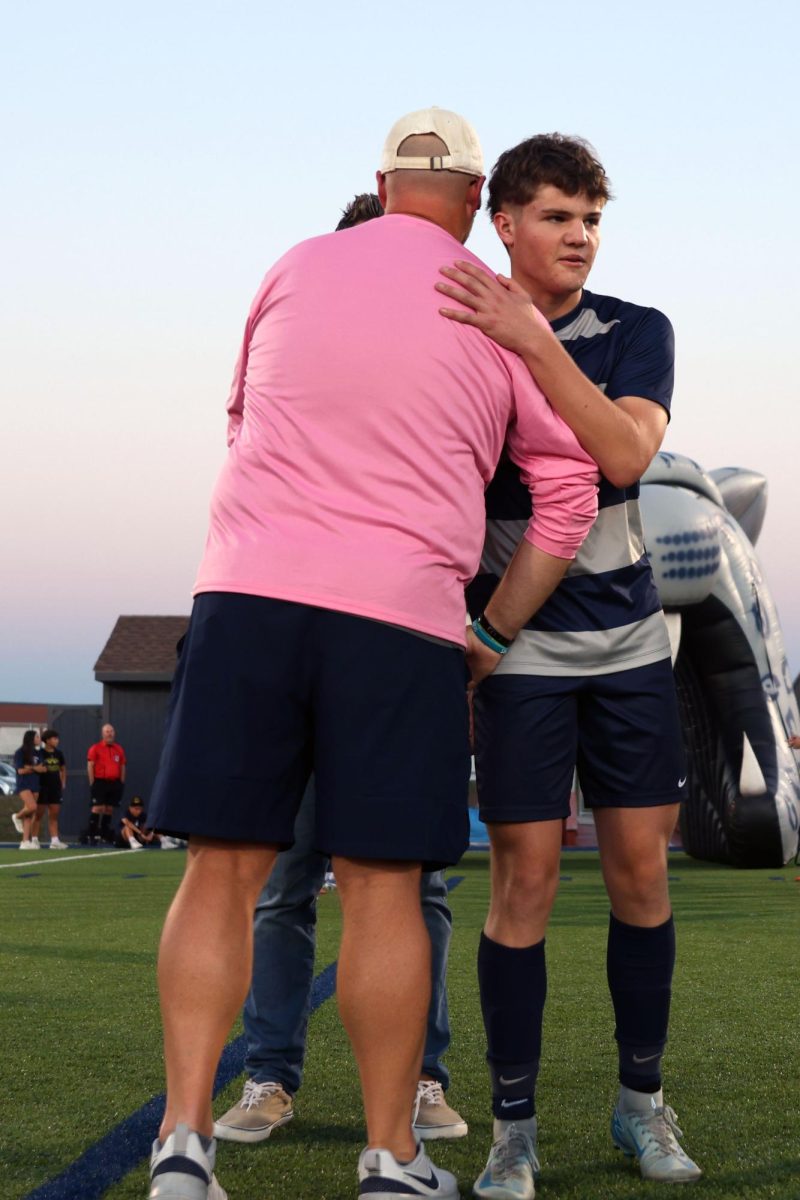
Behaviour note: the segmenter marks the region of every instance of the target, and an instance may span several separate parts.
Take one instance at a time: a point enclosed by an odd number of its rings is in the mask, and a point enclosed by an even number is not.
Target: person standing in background
[[[17,774],[16,788],[24,807],[11,816],[16,831],[22,835],[19,850],[38,849],[38,841],[32,838],[32,825],[37,809],[37,801],[40,784],[40,776],[44,770],[41,764],[40,746],[42,741],[37,730],[27,730],[23,736],[23,743],[14,755],[14,766]]]
[[[87,770],[92,804],[89,828],[90,845],[102,841],[113,843],[114,837],[111,822],[113,811],[121,803],[126,771],[126,757],[122,746],[116,742],[116,734],[113,725],[107,723],[102,726],[100,741],[89,748],[87,756]]]
[[[62,802],[67,775],[65,757],[58,747],[60,738],[58,732],[53,729],[46,729],[42,737],[43,747],[41,754],[42,765],[45,769],[39,780],[40,787],[36,812],[32,824],[32,840],[37,843],[40,824],[47,811],[50,849],[56,850],[67,849],[67,844],[59,838],[59,807]]]

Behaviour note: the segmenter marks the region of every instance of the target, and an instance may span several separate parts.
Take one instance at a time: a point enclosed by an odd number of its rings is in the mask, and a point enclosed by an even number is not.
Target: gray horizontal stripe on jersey
[[[620,322],[617,318],[607,322],[601,322],[598,317],[596,311],[587,307],[570,324],[556,332],[556,336],[561,342],[574,340],[580,337],[588,338],[609,333]]]
[[[645,552],[641,517],[638,500],[629,500],[623,503],[611,505],[600,510],[594,523],[567,572],[568,577],[579,575],[598,574],[629,566],[639,561]]]
[[[553,633],[521,630],[507,655],[502,658],[494,673],[498,675],[515,674],[570,676],[605,674],[642,666],[670,657],[670,645],[664,614],[660,610],[639,621],[607,630]]]
[[[601,509],[595,522],[567,572],[567,577],[602,573],[630,566],[639,561],[644,553],[643,534],[638,500],[632,500]],[[528,523],[527,519],[500,520],[492,519],[487,521],[485,541],[480,570],[501,577],[526,530]]]

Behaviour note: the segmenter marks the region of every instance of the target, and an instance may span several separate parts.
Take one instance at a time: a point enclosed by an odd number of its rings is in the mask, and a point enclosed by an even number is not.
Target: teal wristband
[[[480,641],[489,648],[500,655],[507,655],[509,647],[503,646],[488,633],[479,622],[477,617],[472,624],[473,631]]]

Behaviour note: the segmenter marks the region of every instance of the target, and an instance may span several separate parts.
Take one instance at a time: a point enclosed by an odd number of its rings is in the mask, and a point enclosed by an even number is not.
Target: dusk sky
[[[462,111],[478,128],[489,167],[502,150],[534,132],[557,130],[589,138],[607,167],[616,197],[604,217],[604,241],[589,287],[665,310],[675,325],[678,357],[673,419],[664,445],[712,467],[743,465],[769,477],[769,504],[758,551],[781,616],[793,676],[800,672],[800,584],[797,396],[797,77],[798,8],[787,3],[524,3],[375,6],[243,3],[34,3],[7,14],[0,56],[3,149],[0,358],[3,447],[0,481],[4,563],[0,631],[0,701],[99,702],[92,667],[118,615],[186,613],[204,538],[209,493],[226,448],[224,404],[248,307],[266,268],[292,243],[332,228],[353,192],[372,190],[383,136],[399,114],[432,104]],[[499,271],[507,262],[484,213],[479,213],[470,247]]]

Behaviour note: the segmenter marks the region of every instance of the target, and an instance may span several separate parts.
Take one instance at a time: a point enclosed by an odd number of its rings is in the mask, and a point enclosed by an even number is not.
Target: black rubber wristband
[[[499,644],[507,649],[513,644],[514,639],[507,637],[498,631],[488,620],[485,613],[481,613],[476,619],[477,622],[483,630]]]

